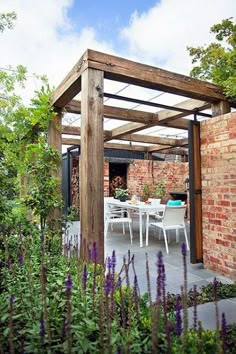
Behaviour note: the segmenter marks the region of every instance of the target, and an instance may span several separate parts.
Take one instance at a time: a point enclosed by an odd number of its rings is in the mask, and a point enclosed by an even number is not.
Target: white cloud
[[[104,41],[98,41],[96,37],[96,31],[92,28],[83,28],[79,33],[75,31],[67,15],[68,11],[73,2],[72,0],[8,0],[0,1],[0,12],[16,11],[18,17],[13,30],[8,30],[0,35],[0,46],[1,50],[0,67],[14,66],[21,64],[27,67],[29,73],[44,74],[48,76],[49,82],[53,85],[58,85],[79,59],[86,49],[90,48],[106,52],[113,52],[112,46]],[[32,79],[31,90],[37,89],[37,85]]]
[[[121,38],[127,41],[129,55],[137,58],[144,63],[151,63],[157,66],[165,68],[171,71],[188,74],[191,67],[191,60],[186,49],[189,46],[197,46],[207,44],[214,38],[209,34],[209,30],[212,25],[219,22],[225,18],[232,17],[236,12],[236,4],[235,0],[162,0],[146,12],[139,14],[136,12],[132,15],[129,26],[121,30]]]

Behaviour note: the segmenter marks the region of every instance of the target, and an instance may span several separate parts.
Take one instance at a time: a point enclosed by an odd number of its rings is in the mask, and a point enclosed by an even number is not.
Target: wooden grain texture
[[[123,108],[105,105],[104,106],[104,117],[118,120],[145,123],[145,124],[158,122],[158,114],[156,113],[152,113],[143,111],[135,110],[131,110]],[[66,112],[80,114],[81,110],[81,102],[77,100],[72,100],[65,106]]]
[[[80,136],[81,134],[81,129],[80,127],[72,126],[62,125],[62,134],[69,135],[76,135]],[[104,130],[104,139],[109,139],[107,140],[111,139],[112,135],[111,131],[106,130],[105,132]]]
[[[211,107],[212,111],[212,115],[213,117],[229,113],[231,110],[229,102],[225,101],[219,101],[219,102],[212,104]]]
[[[176,94],[192,98],[214,102],[220,100],[226,100],[224,94],[223,96],[222,88],[214,84],[189,77],[158,68],[142,64],[129,60],[95,51],[88,49],[88,67],[104,71],[104,78],[119,81],[131,84]]]
[[[192,111],[193,110],[197,110],[202,111],[206,109],[210,108],[211,104],[204,101],[193,99],[189,99],[184,101],[183,101],[175,105],[174,106],[174,107],[181,108]],[[178,119],[186,116],[190,114],[184,112],[180,112],[169,110],[162,110],[158,112],[158,117],[159,123],[166,123],[171,122]]]
[[[64,106],[76,96],[81,90],[81,75],[83,71],[87,68],[87,50],[80,59],[55,90],[52,95],[51,102],[54,107],[59,108],[64,108]]]
[[[109,143],[104,143],[104,148],[115,149],[121,150],[138,151],[147,151],[147,146],[133,145],[135,144],[130,145],[130,144]],[[81,140],[77,138],[62,138],[62,144],[67,145],[81,145]]]
[[[80,253],[82,258],[88,260],[88,246],[92,247],[95,242],[98,257],[97,261],[103,265],[104,259],[104,189],[103,191],[104,175],[103,126],[103,99],[99,92],[103,92],[103,72],[91,69],[87,69],[82,74],[82,86],[81,125],[81,153],[80,186],[80,204],[81,226],[81,244]]]

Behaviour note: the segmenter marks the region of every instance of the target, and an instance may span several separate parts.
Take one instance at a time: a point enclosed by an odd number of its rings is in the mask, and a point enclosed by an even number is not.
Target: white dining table
[[[131,201],[122,202],[117,199],[113,199],[115,200],[110,199],[107,203],[114,206],[118,206],[122,208],[135,210],[139,212],[139,229],[140,243],[140,247],[143,247],[143,219],[142,221],[143,215],[145,215],[151,213],[159,212],[163,212],[165,209],[166,205],[164,204],[147,204],[143,202],[139,202],[136,204],[131,203]]]

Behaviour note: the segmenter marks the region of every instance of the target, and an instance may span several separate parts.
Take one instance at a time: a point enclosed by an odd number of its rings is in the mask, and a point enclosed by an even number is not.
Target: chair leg
[[[109,223],[107,222],[105,223],[104,234],[105,239],[107,236],[108,229]]]
[[[123,222],[123,235],[125,235],[125,226]]]
[[[187,249],[188,251],[189,249],[189,245],[187,235],[186,227],[184,225],[184,232],[185,238]]]
[[[159,240],[161,240],[161,228],[159,228],[159,234],[158,232]]]
[[[166,251],[168,255],[169,252],[167,238],[166,230],[163,228],[164,239],[165,241]]]
[[[176,243],[179,243],[179,229],[176,229]]]
[[[132,228],[131,223],[129,223],[129,227],[130,237],[131,244],[132,244],[133,238]]]

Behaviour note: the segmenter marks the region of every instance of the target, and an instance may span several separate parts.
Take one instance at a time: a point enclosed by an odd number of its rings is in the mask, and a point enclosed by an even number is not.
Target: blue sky
[[[91,27],[96,30],[98,39],[119,42],[119,31],[124,27],[128,25],[132,14],[136,12],[140,14],[147,11],[160,1],[154,0],[131,0],[123,1],[93,0],[81,1],[75,0],[71,8],[69,9],[68,14],[69,18],[73,21],[73,26],[77,31],[81,31],[85,27]]]

